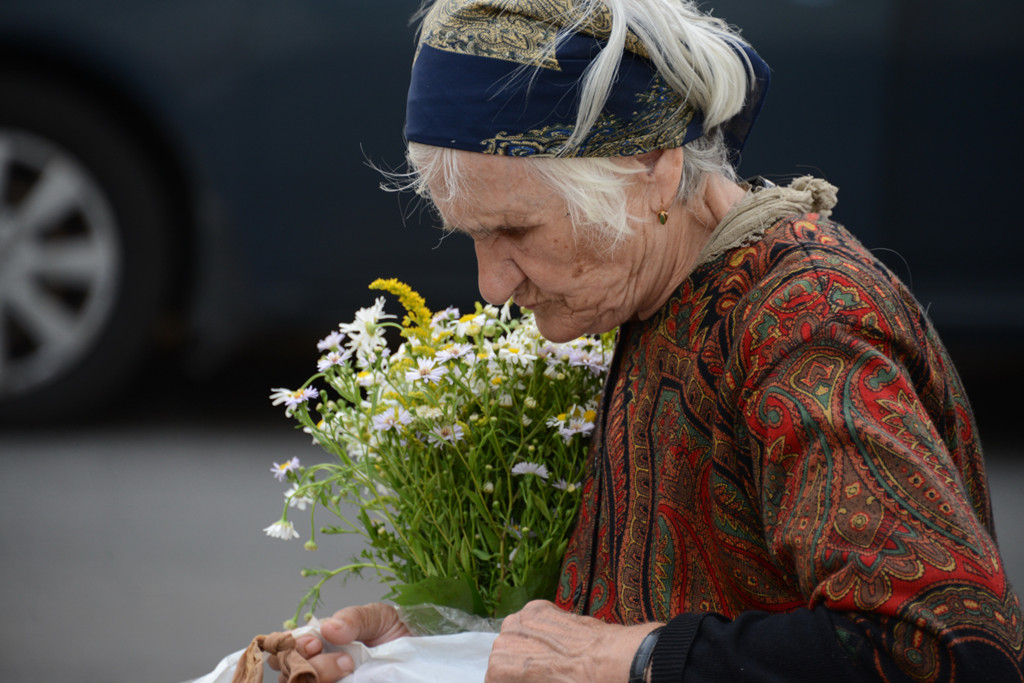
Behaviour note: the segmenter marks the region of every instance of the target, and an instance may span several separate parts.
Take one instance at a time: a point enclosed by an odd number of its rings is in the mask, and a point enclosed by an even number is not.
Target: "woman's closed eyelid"
[[[453,226],[445,223],[443,227],[446,232],[452,232],[464,235],[475,241],[487,239],[491,239],[504,236],[514,238],[518,237],[526,233],[531,228],[528,226],[512,226],[480,227],[470,228]]]
[[[458,234],[469,238],[475,241],[481,238],[489,235],[492,231],[485,229],[471,229],[455,226],[444,222],[440,228],[447,234]]]

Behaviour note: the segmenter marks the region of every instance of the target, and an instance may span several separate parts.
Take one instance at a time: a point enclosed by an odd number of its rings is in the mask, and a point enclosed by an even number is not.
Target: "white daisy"
[[[468,314],[461,317],[456,324],[456,335],[463,337],[471,337],[476,336],[480,332],[487,321],[486,315],[481,314]]]
[[[356,377],[356,381],[359,386],[364,387],[370,387],[377,383],[378,375],[374,372],[366,370],[357,372]]]
[[[442,349],[435,354],[435,360],[439,363],[443,363],[449,360],[456,359],[471,354],[473,350],[473,345],[466,343],[456,343],[448,346]]]
[[[344,335],[340,330],[335,330],[330,333],[324,338],[318,341],[317,346],[318,350],[323,351],[327,351],[333,349],[339,349],[344,341]]]
[[[429,358],[420,358],[416,360],[418,365],[416,369],[407,371],[404,378],[408,381],[417,381],[424,380],[430,383],[437,383],[447,372],[446,367],[437,366],[436,360]]]
[[[380,431],[397,430],[402,426],[409,424],[413,418],[412,414],[407,410],[399,406],[394,406],[377,415],[373,416],[372,421],[374,429]]]
[[[355,318],[352,322],[339,325],[339,331],[348,335],[350,339],[349,344],[350,348],[366,352],[376,349],[384,344],[384,328],[378,324],[382,320],[395,318],[394,315],[384,313],[383,309],[385,302],[385,297],[378,297],[373,306],[360,309],[356,312]]]
[[[594,430],[594,423],[588,420],[584,417],[574,417],[569,419],[568,425],[563,426],[558,429],[560,435],[567,441],[575,434],[581,434],[585,436],[589,435]]]
[[[284,495],[288,503],[289,507],[294,507],[301,511],[304,511],[308,505],[312,505],[314,501],[312,498],[306,495],[297,496],[298,486],[294,485],[284,492]]]
[[[534,355],[528,353],[526,349],[521,346],[509,345],[499,349],[498,358],[522,366],[526,366],[538,358]]]
[[[307,387],[303,389],[293,390],[282,388],[278,388],[272,389],[270,396],[272,400],[272,405],[279,405],[283,403],[290,408],[295,406],[317,396],[317,391],[311,387]]]
[[[276,462],[273,463],[274,466],[270,470],[278,481],[284,481],[285,478],[288,472],[296,470],[299,468],[300,464],[298,457],[293,457],[292,459],[280,464]]]
[[[564,413],[551,417],[546,422],[546,426],[556,429],[562,427],[567,419],[568,419],[568,415]]]
[[[356,358],[355,365],[361,369],[367,369],[379,366],[379,369],[383,371],[387,369],[388,365],[387,360],[390,354],[390,350],[386,346],[381,348],[368,349],[360,348],[356,349]]]
[[[283,540],[288,540],[294,538],[299,538],[299,535],[290,521],[280,520],[262,530],[269,536],[275,538],[279,538]]]
[[[429,420],[436,420],[443,416],[443,412],[439,407],[427,405],[420,405],[415,408],[416,414],[420,417]]]
[[[574,351],[569,360],[571,366],[579,366],[588,368],[594,375],[598,375],[608,370],[603,352],[599,351]]]
[[[440,445],[445,442],[450,443],[454,443],[461,440],[464,436],[463,429],[460,424],[454,424],[450,425],[440,425],[427,434],[428,442],[432,445]]]
[[[567,491],[569,493],[573,493],[580,488],[580,482],[573,483],[569,483],[564,479],[560,479],[550,484],[555,488],[561,490]]]
[[[458,320],[460,316],[460,312],[458,308],[454,307],[448,307],[443,310],[436,312],[431,319],[431,326],[436,327],[440,326],[447,322],[454,320]]]
[[[530,462],[520,462],[513,466],[510,473],[515,476],[530,475],[534,475],[546,480],[550,476],[547,468],[542,464]]]
[[[331,351],[321,358],[318,362],[317,367],[319,372],[323,372],[331,367],[342,365],[352,354],[351,349],[345,349],[344,352],[335,351]]]

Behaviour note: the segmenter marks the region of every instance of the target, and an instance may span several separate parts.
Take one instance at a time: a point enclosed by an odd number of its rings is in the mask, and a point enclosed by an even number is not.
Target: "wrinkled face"
[[[638,275],[645,260],[643,230],[627,239],[625,244],[608,255],[581,239],[576,239],[566,203],[529,171],[530,159],[467,153],[464,157],[464,174],[467,180],[461,199],[435,202],[447,226],[474,239],[477,260],[479,288],[484,300],[499,306],[511,298],[518,305],[533,311],[540,331],[549,341],[568,341],[583,334],[605,332],[636,316],[644,295]]]

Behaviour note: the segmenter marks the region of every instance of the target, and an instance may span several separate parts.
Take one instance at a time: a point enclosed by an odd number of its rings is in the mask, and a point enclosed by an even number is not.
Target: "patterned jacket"
[[[841,227],[813,213],[779,220],[754,244],[730,250],[696,269],[653,318],[623,326],[589,463],[578,524],[566,556],[557,601],[560,606],[616,623],[668,621],[652,657],[654,681],[906,681],[1022,681],[1022,627],[1019,600],[1006,578],[995,541],[981,451],[970,407],[954,368],[923,311],[904,286]]]

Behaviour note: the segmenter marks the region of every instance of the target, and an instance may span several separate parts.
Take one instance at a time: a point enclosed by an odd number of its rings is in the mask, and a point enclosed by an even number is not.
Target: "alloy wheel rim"
[[[123,256],[113,207],[94,175],[69,152],[50,141],[20,129],[0,128],[0,400],[24,394],[72,368],[93,346],[111,316],[116,303]]]

